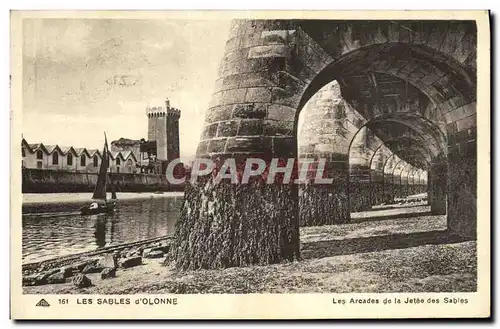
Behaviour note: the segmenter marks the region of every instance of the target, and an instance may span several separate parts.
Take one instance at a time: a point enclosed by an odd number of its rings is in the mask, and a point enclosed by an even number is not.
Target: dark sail
[[[109,155],[107,139],[105,134],[105,142],[102,154],[102,161],[99,170],[97,183],[94,192],[92,199],[99,200],[106,200],[107,173],[109,165]]]

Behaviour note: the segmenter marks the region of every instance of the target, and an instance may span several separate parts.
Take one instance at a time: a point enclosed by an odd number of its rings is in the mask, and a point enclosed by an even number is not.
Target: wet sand
[[[117,278],[102,280],[96,275],[89,276],[93,283],[91,287],[80,289],[70,283],[23,287],[25,294],[124,294],[147,293],[155,294],[168,293],[188,294],[193,293],[229,293],[352,292],[418,292],[475,291],[477,283],[476,241],[449,241],[446,235],[446,217],[414,214],[412,218],[390,219],[340,225],[301,228],[302,261],[263,266],[180,272],[174,269],[172,265],[163,266],[163,260],[144,259],[144,265],[117,270]],[[343,249],[338,246],[348,246]]]

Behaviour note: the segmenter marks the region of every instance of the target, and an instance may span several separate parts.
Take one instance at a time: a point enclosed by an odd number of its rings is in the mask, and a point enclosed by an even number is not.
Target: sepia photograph
[[[267,296],[321,297],[321,318],[339,316],[347,306],[352,318],[363,307],[382,307],[389,317],[410,316],[407,309],[391,316],[391,307],[409,307],[415,304],[429,310],[424,318],[447,306],[453,314],[489,316],[490,264],[489,166],[490,56],[488,11],[314,13],[258,12],[143,12],[11,11],[11,176],[11,214],[12,298],[29,298],[31,312],[18,310],[18,315],[39,317],[44,311],[60,314],[84,304],[107,312],[121,304],[124,319],[129,305],[174,311],[199,298],[247,298],[257,304]],[[226,317],[293,317],[294,308],[286,310],[231,310]],[[298,317],[316,317],[312,308],[294,314]],[[216,315],[198,310],[195,317]]]

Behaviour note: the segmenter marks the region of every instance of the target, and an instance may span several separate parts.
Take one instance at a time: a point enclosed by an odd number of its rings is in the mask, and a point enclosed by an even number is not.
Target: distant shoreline
[[[92,193],[24,193],[22,196],[22,214],[51,212],[70,211],[77,210],[79,206],[89,203],[92,197]],[[117,195],[118,205],[121,200],[125,200],[129,201],[134,200],[142,200],[164,198],[180,198],[184,196],[184,192],[163,192],[159,193],[151,192],[118,192]]]

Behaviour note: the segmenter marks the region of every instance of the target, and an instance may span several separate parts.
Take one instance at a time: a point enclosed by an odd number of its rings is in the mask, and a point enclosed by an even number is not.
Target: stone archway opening
[[[299,193],[299,217],[301,226],[313,226],[346,223],[350,222],[351,213],[371,210],[374,205],[393,204],[413,195],[421,194],[417,199],[429,201],[435,214],[446,214],[438,210],[446,207],[446,180],[434,180],[427,190],[427,172],[441,163],[446,164],[446,136],[439,125],[424,117],[419,112],[397,111],[372,117],[369,121],[344,99],[338,81],[332,81],[319,90],[305,105],[298,119],[298,155],[301,162],[308,160],[317,166],[320,159],[327,160],[326,175],[334,179],[333,184],[320,185],[308,184],[301,186]],[[447,176],[446,166],[442,166],[441,175]],[[430,197],[426,198],[429,191]]]
[[[377,209],[392,208],[417,203],[422,205],[422,201],[426,201],[432,214],[437,215],[446,215],[447,185],[446,178],[448,174],[446,163],[446,137],[437,125],[420,117],[403,113],[394,113],[380,116],[369,121],[357,131],[351,142],[349,150],[349,196],[351,216],[353,212],[370,211]],[[428,182],[428,178],[433,175],[434,179]],[[441,175],[438,180],[436,175]]]
[[[419,141],[425,145],[434,139],[432,130],[422,133],[426,122],[431,122],[446,134],[445,151],[437,164],[430,165],[430,184],[435,179],[442,187],[442,177],[448,177],[444,189],[448,194],[446,206],[450,234],[468,237],[475,237],[476,133],[476,69],[475,58],[476,26],[474,21],[372,21],[236,20],[231,27],[213,96],[208,107],[196,157],[213,159],[217,164],[230,157],[242,165],[251,157],[259,157],[269,164],[272,159],[298,159],[297,123],[300,112],[311,97],[334,81],[339,83],[328,92],[340,90],[343,101],[335,103],[334,115],[339,114],[337,120],[354,127],[343,129],[344,133],[356,132],[365,123],[387,115],[393,116],[372,124],[382,133],[398,122],[411,126],[410,120],[403,120],[405,115],[417,118],[419,124],[412,127],[416,134],[428,139]],[[275,263],[299,258],[299,201],[297,185],[248,185],[215,184],[211,177],[198,180],[186,189],[182,217],[177,229],[172,254],[179,269],[215,268]],[[334,185],[317,187],[323,197],[330,197],[329,187],[335,196],[338,221],[349,220],[347,190],[349,143],[334,143],[342,146],[342,153],[333,152],[325,165],[326,175],[334,180]],[[320,141],[325,147],[331,143]]]

